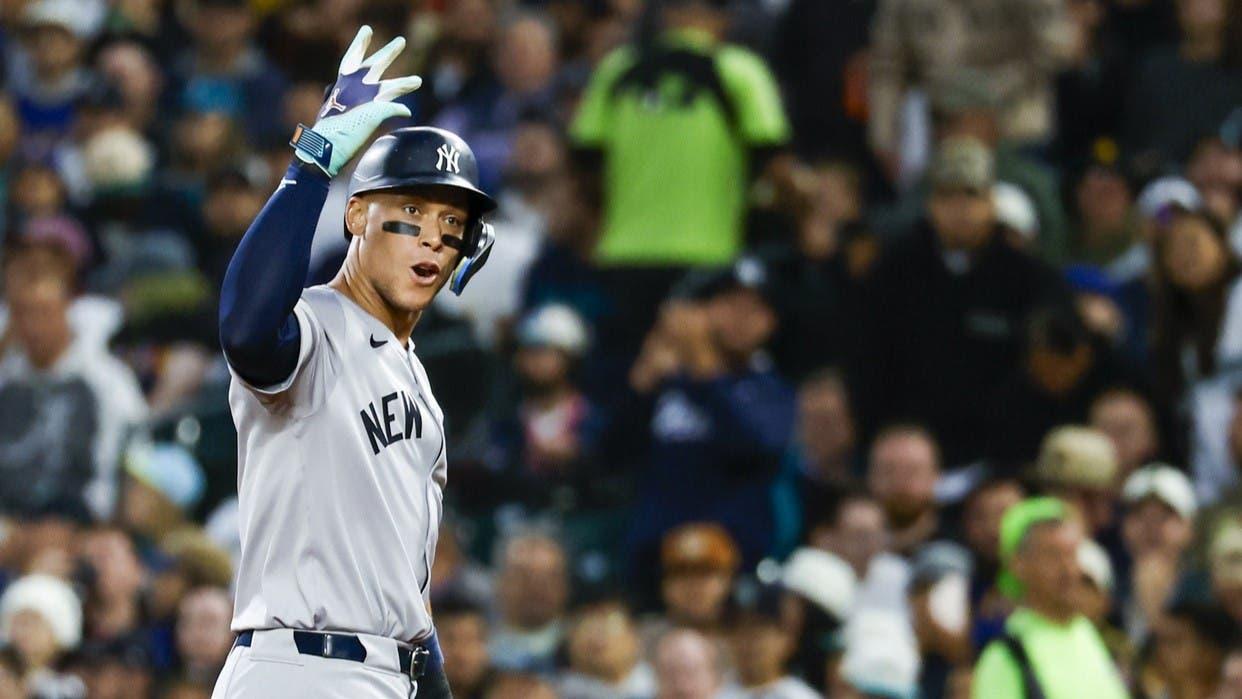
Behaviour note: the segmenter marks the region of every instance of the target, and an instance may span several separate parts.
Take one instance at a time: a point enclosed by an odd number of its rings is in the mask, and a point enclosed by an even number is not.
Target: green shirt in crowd
[[[1046,699],[1126,699],[1130,696],[1098,632],[1088,619],[1080,615],[1067,624],[1055,623],[1026,608],[1019,608],[1007,619],[1006,628],[1011,635],[1021,641]],[[1010,651],[997,640],[986,647],[975,669],[971,693],[972,699],[1022,699],[1026,696],[1019,666]]]
[[[780,146],[788,140],[790,131],[775,80],[762,59],[746,49],[720,43],[704,32],[683,31],[666,36],[641,60],[639,51],[627,45],[602,60],[585,92],[570,133],[578,146],[603,152],[604,222],[596,260],[602,264],[638,266],[726,264],[736,257],[743,242],[743,227],[750,176],[750,157],[753,150]]]

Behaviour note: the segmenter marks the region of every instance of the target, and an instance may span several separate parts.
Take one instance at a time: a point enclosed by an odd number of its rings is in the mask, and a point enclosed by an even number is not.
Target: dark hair
[[[443,620],[451,617],[472,616],[486,617],[487,612],[484,606],[478,601],[461,590],[450,590],[433,599],[433,608],[437,619]]]
[[[1045,348],[1062,355],[1070,353],[1090,341],[1089,333],[1078,312],[1073,308],[1059,305],[1039,308],[1031,313],[1026,324],[1027,349]]]
[[[1207,224],[1227,257],[1226,269],[1221,279],[1206,290],[1194,292],[1179,288],[1172,283],[1165,268],[1164,255],[1171,236],[1168,232],[1155,238],[1152,269],[1154,333],[1153,346],[1157,384],[1162,396],[1181,396],[1183,387],[1183,346],[1193,342],[1200,373],[1209,374],[1216,370],[1216,349],[1225,313],[1229,288],[1242,269],[1237,256],[1229,242],[1224,224],[1206,210],[1175,209],[1174,220],[1193,219]]]

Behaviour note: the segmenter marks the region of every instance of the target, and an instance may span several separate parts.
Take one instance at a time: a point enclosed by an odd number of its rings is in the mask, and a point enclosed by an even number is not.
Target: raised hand
[[[383,80],[382,75],[404,49],[405,39],[399,36],[367,58],[366,52],[372,36],[372,28],[363,25],[340,62],[337,79],[330,89],[313,127],[300,125],[291,142],[299,159],[318,166],[330,176],[334,176],[353,157],[381,123],[390,117],[410,117],[409,108],[392,101],[419,88],[423,82],[417,75]]]

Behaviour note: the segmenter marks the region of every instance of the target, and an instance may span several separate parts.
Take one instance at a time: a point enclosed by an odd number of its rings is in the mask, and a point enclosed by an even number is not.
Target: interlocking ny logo
[[[442,171],[446,169],[453,173],[460,173],[459,162],[460,152],[456,148],[449,144],[443,144],[437,150],[437,160],[436,169]]]

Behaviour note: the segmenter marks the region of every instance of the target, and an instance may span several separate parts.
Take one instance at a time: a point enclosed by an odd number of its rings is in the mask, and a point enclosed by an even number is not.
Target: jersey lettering
[[[388,394],[379,399],[379,409],[373,401],[360,414],[363,426],[375,455],[379,455],[381,446],[386,448],[399,440],[422,437],[423,428],[421,412],[412,397],[405,390]],[[394,409],[400,397],[400,414]],[[393,431],[399,425],[404,428]]]

